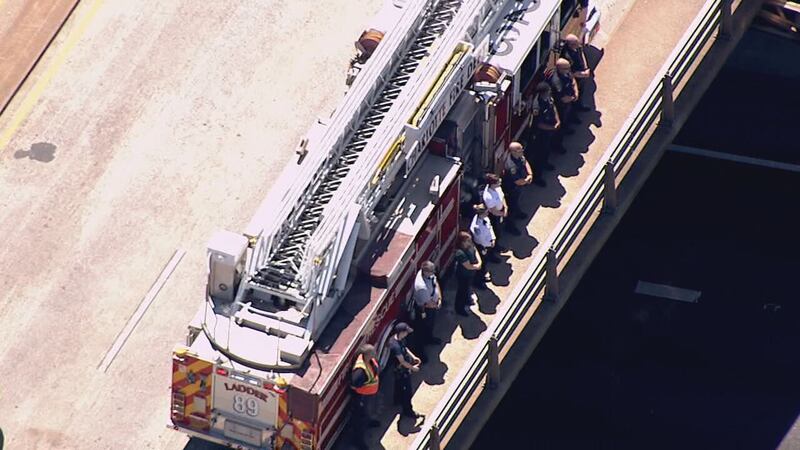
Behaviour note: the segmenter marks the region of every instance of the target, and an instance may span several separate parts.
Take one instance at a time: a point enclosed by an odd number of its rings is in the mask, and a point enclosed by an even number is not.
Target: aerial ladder
[[[354,79],[342,102],[330,118],[318,120],[297,148],[298,162],[286,169],[243,234],[222,231],[215,234],[208,245],[209,278],[204,308],[190,327],[190,333],[205,333],[214,347],[230,359],[261,370],[290,371],[300,366],[335,312],[354,279],[355,267],[376,231],[388,218],[383,208],[398,180],[409,173],[460,94],[467,88],[478,65],[490,47],[488,27],[507,3],[528,6],[533,0],[390,0],[382,12],[394,26],[388,30]]]

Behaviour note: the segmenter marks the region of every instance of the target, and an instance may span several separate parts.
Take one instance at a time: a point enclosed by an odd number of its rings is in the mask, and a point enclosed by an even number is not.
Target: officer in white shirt
[[[485,186],[482,192],[482,201],[489,211],[489,219],[498,240],[502,229],[501,225],[506,218],[508,213],[508,207],[502,187],[502,181],[500,177],[493,173],[488,173],[484,176]],[[501,261],[497,253],[505,250],[496,245],[488,257],[489,261],[496,262]]]
[[[442,295],[441,288],[435,272],[435,264],[430,261],[424,261],[415,278],[414,285],[414,290],[415,326],[418,330],[417,343],[417,349],[423,362],[427,360],[424,350],[425,345],[432,345],[440,344],[441,340],[435,337],[433,333],[437,313],[441,306]]]
[[[472,220],[470,226],[470,231],[472,234],[475,245],[482,256],[486,256],[488,252],[494,248],[496,243],[496,236],[489,218],[489,211],[485,204],[479,204],[474,206],[475,215]],[[486,270],[486,266],[484,263],[479,270],[475,278],[476,284],[485,286],[485,283],[491,282],[491,276]]]

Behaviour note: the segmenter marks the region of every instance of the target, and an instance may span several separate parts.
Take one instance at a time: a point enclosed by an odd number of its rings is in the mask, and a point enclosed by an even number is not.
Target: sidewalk
[[[9,0],[5,2],[0,1],[0,114],[4,110],[16,92],[63,25],[80,0],[53,0],[45,2],[24,0]]]
[[[557,223],[649,84],[703,4],[705,0],[686,0],[679,2],[663,2],[655,0],[638,0],[609,38],[602,59],[597,67],[595,80],[598,87],[594,95],[597,111],[583,113],[575,134],[565,139],[567,154],[551,156],[551,162],[557,168],[545,176],[547,188],[529,187],[522,200],[522,208],[532,215],[525,235],[511,239],[501,238],[501,245],[514,250],[505,253],[502,262],[488,265],[495,284],[488,290],[478,290],[478,307],[473,307],[475,314],[469,317],[461,317],[446,311],[438,317],[437,335],[445,341],[444,347],[428,347],[430,361],[414,379],[416,391],[413,401],[416,411],[428,415],[441,399],[473,348],[473,341],[485,330],[502,303],[521,279],[534,253],[545,251],[537,245],[546,239]],[[392,406],[392,375],[387,373],[382,382],[379,404],[381,408],[381,426],[369,432],[368,442],[390,449],[407,448],[416,437],[420,427],[407,418],[398,421],[398,408]],[[451,305],[455,289],[453,279],[444,283],[446,305]],[[342,438],[336,448],[350,448]]]

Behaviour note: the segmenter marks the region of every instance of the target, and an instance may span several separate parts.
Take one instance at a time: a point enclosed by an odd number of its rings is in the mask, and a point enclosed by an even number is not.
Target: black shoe
[[[425,416],[423,415],[412,411],[410,412],[404,412],[401,414],[403,417],[407,417],[415,419],[423,418]]]
[[[546,170],[544,171],[552,170],[556,167],[549,163],[545,163],[540,166],[541,170]]]
[[[545,181],[541,179],[537,179],[533,181],[533,184],[540,187],[546,187],[546,185],[547,185]]]

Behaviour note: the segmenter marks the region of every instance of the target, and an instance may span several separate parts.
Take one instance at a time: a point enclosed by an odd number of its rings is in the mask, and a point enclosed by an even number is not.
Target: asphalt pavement
[[[800,412],[800,358],[797,351],[800,340],[800,309],[794,283],[800,272],[797,203],[800,174],[683,154],[667,153],[582,281],[472,448],[599,449],[772,449],[778,447]],[[797,163],[796,110],[787,98],[797,94],[795,79],[767,76],[778,96],[750,93],[747,86],[763,86],[765,76],[750,72],[724,70],[675,143],[786,162]],[[636,293],[640,282],[675,287],[700,296],[695,303]]]

